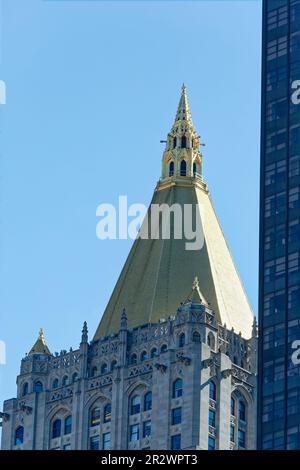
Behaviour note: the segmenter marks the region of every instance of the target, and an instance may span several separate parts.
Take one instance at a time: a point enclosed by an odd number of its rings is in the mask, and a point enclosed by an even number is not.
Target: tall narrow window
[[[91,417],[90,426],[96,426],[100,424],[100,419],[101,421],[100,414],[100,408],[97,406],[93,408],[91,412]]]
[[[109,402],[104,408],[104,422],[106,423],[111,422],[111,405]]]
[[[108,372],[108,365],[105,363],[103,363],[101,367],[101,374],[104,374]]]
[[[173,148],[176,148],[177,144],[177,139],[175,136],[173,139]]]
[[[143,423],[143,438],[147,437],[151,435],[151,422],[152,421],[148,420]]]
[[[20,426],[16,429],[15,434],[15,445],[19,445],[23,443],[24,437],[24,428],[23,426]]]
[[[193,334],[192,340],[194,341],[192,342],[198,343],[202,342],[201,341],[200,333],[196,331]]]
[[[94,366],[91,371],[91,377],[95,377],[97,374],[97,368],[98,367]]]
[[[246,421],[246,408],[245,404],[241,399],[239,402],[239,419],[243,421]]]
[[[133,364],[137,364],[137,356],[136,354],[132,354],[130,360],[130,362],[133,366]]]
[[[103,445],[103,450],[109,450],[110,448],[110,440],[111,436],[109,431],[108,433],[104,433],[102,438],[103,442],[102,441]]]
[[[181,423],[182,419],[182,411],[181,407],[173,409],[172,410],[171,418],[172,425],[176,425]]]
[[[141,354],[141,358],[140,358],[142,362],[147,360],[148,356],[147,357],[147,352],[145,351],[144,350]]]
[[[64,429],[64,434],[70,434],[72,431],[72,417],[70,414],[69,416],[65,418]]]
[[[40,381],[36,381],[38,382],[35,382],[34,387],[34,391],[37,393],[39,393],[43,391],[43,385]]]
[[[209,436],[208,439],[208,450],[215,450],[215,439],[213,437]]]
[[[99,440],[99,436],[95,436],[90,438],[90,450],[99,450],[100,444]]]
[[[148,411],[152,409],[152,392],[150,391],[146,393],[144,397],[144,411]]]
[[[180,176],[186,176],[186,161],[184,160],[182,160],[180,164]]]
[[[185,344],[185,335],[183,332],[181,335],[180,333],[179,340],[179,347],[183,347]]]
[[[130,441],[135,441],[139,440],[139,425],[137,424],[133,424],[135,425],[130,426]]]
[[[214,382],[214,381],[211,380],[209,383],[209,398],[215,401],[216,401],[216,386]]]
[[[195,175],[197,171],[196,163],[194,161],[193,166],[193,174]]]
[[[235,416],[235,401],[233,397],[231,399],[231,415],[234,416]]]
[[[173,398],[178,398],[182,396],[183,392],[183,383],[182,379],[178,378],[173,384],[173,392],[172,394]]]
[[[62,381],[62,385],[65,386],[69,385],[68,384],[68,376],[64,376]]]
[[[137,414],[140,413],[141,403],[140,397],[137,395],[135,395],[131,400],[131,415]]]
[[[173,176],[174,174],[174,161],[171,161],[169,165],[169,176]]]
[[[181,435],[179,434],[177,435],[175,435],[171,436],[171,450],[180,450],[181,448]]]
[[[187,141],[186,136],[182,136],[181,141],[181,148],[186,148],[187,144]]]
[[[28,394],[29,387],[27,382],[23,385],[22,394],[24,396]]]
[[[209,412],[209,426],[213,427],[214,429],[216,426],[216,415],[214,410],[210,409]]]
[[[56,438],[61,436],[61,420],[59,419],[57,419],[53,422],[52,427],[52,438]]]

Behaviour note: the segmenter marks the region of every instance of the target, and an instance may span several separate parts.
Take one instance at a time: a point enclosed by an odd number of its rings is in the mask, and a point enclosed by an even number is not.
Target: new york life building
[[[17,397],[5,401],[2,414],[2,449],[252,449],[256,447],[256,410],[257,326],[213,207],[208,187],[202,176],[202,155],[200,151],[200,139],[193,124],[185,88],[183,86],[175,121],[166,141],[166,147],[162,160],[162,173],[153,195],[152,204],[180,205],[191,204],[199,213],[205,242],[200,250],[187,250],[185,237],[178,239],[171,235],[170,240],[159,237],[148,239],[136,238],[96,332],[89,342],[87,325],[84,321],[79,348],[52,354],[47,346],[43,331],[22,361],[17,381]]]
[[[300,338],[300,223],[299,191],[300,187],[300,105],[292,100],[296,80],[300,80],[300,0],[264,0],[263,5],[262,111],[261,166],[260,246],[260,268],[259,325],[260,334],[259,349],[259,378],[258,443],[260,449],[300,449],[300,367],[292,361],[292,343]]]

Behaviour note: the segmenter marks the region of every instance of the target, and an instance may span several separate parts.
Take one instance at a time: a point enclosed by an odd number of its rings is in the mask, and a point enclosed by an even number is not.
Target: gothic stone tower
[[[2,414],[2,449],[11,449],[253,449],[256,445],[256,367],[257,327],[227,245],[213,208],[208,189],[202,178],[202,155],[199,149],[200,139],[193,124],[184,85],[174,124],[168,136],[162,162],[162,175],[155,190],[152,203],[171,205],[192,204],[199,213],[203,235],[203,246],[197,250],[186,250],[186,239],[156,237],[152,239],[137,238],[132,248],[92,341],[88,342],[87,326],[84,322],[79,349],[50,354],[41,330],[38,340],[23,360],[17,382],[17,398],[5,401]]]

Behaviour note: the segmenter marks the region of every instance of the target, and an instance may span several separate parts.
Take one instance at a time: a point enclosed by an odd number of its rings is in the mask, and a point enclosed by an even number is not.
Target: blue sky
[[[119,195],[127,195],[129,203],[149,203],[160,172],[163,147],[159,141],[166,137],[175,117],[182,81],[186,83],[194,122],[206,146],[204,150],[204,177],[209,186],[216,210],[254,310],[257,305],[260,89],[261,1],[159,1],[1,0],[1,77],[7,85],[7,104],[0,107],[0,260],[0,314],[1,318],[0,339],[6,342],[8,364],[0,366],[0,402],[15,395],[15,381],[21,359],[34,343],[40,327],[44,328],[48,345],[52,352],[79,346],[82,323],[87,320],[92,337],[131,246],[132,240],[101,241],[96,238],[96,207],[102,202],[117,203]]]

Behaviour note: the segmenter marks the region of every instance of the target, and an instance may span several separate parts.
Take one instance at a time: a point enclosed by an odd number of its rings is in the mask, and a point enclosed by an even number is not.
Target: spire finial
[[[194,278],[192,286],[193,290],[196,289],[200,288],[199,287],[199,281],[197,276],[194,277],[196,278]]]
[[[127,317],[126,310],[124,307],[121,314],[121,330],[127,330]]]
[[[84,343],[88,341],[88,330],[87,323],[85,320],[83,325],[82,332],[81,342]]]
[[[45,339],[44,332],[43,328],[40,328],[38,338],[35,343],[34,345],[29,352],[29,356],[31,354],[39,353],[46,354],[51,354],[50,351],[47,346]]]

